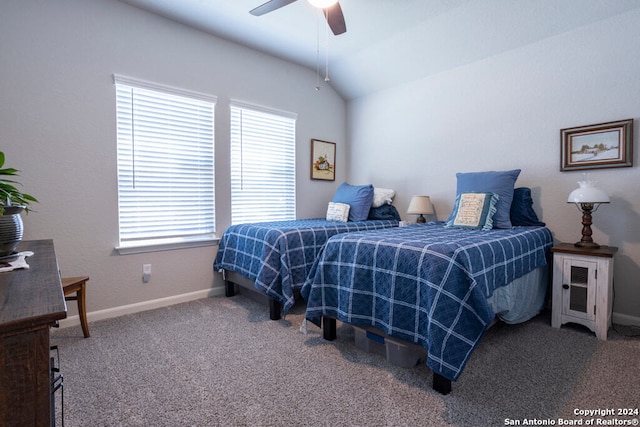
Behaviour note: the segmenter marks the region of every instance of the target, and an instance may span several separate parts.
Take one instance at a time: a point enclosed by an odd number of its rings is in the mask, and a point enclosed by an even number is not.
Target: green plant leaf
[[[0,175],[15,176],[17,176],[19,172],[17,169],[11,168],[8,168],[4,169],[0,169]]]
[[[4,206],[15,205],[25,206],[26,213],[29,213],[29,208],[28,207],[30,203],[37,203],[38,201],[34,196],[21,192],[15,185],[21,185],[20,183],[11,179],[0,178],[0,214],[4,213]],[[20,171],[14,168],[4,168],[0,170],[0,177],[8,177],[19,176]],[[4,167],[5,158],[5,154],[0,150],[0,168]]]

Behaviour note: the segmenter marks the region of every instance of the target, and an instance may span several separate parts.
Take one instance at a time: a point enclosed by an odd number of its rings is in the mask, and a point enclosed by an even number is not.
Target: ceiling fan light
[[[318,8],[324,9],[332,6],[338,2],[338,0],[308,0],[311,5]]]

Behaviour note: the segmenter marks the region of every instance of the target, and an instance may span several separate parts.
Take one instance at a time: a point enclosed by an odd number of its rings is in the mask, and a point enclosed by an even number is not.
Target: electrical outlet
[[[143,274],[142,279],[144,283],[147,283],[149,280],[151,276],[151,264],[143,264]]]

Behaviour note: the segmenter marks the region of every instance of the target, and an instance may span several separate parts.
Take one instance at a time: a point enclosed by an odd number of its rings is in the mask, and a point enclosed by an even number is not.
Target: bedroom
[[[187,299],[224,294],[222,279],[210,269],[216,246],[122,256],[114,252],[118,237],[115,140],[112,73],[118,73],[217,95],[216,139],[223,142],[228,136],[228,99],[239,99],[298,113],[297,217],[322,216],[339,182],[370,183],[397,190],[396,205],[406,220],[414,220],[404,213],[412,194],[430,195],[440,219],[446,218],[453,205],[456,171],[523,169],[517,184],[531,186],[538,212],[560,242],[579,239],[581,214],[565,200],[580,178],[580,172],[559,172],[559,131],[563,128],[629,118],[640,117],[639,45],[640,5],[605,19],[430,76],[347,101],[328,87],[315,92],[316,72],[215,37],[114,0],[64,1],[9,1],[0,6],[0,56],[2,60],[0,144],[10,163],[22,170],[22,183],[40,202],[25,219],[26,239],[53,238],[62,275],[91,275],[87,305],[90,321]],[[594,215],[594,240],[621,248],[616,260],[616,297],[613,320],[640,325],[640,234],[637,157],[634,153],[634,167],[593,171],[593,175],[613,200]],[[313,137],[336,142],[338,160],[335,183],[309,180],[309,142]],[[230,224],[227,149],[223,144],[216,153],[216,228],[220,233]],[[141,279],[142,264],[153,264],[152,278],[146,285]]]

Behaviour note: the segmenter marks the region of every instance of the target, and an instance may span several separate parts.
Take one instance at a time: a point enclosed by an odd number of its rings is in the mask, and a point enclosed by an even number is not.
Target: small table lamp
[[[593,248],[598,248],[601,246],[594,242],[591,236],[592,232],[591,228],[592,222],[592,218],[591,214],[596,211],[601,204],[610,202],[609,197],[604,191],[599,189],[595,186],[596,182],[587,179],[578,182],[579,187],[571,192],[567,201],[569,203],[575,203],[579,210],[583,211],[582,222],[583,226],[582,233],[582,239],[574,244],[575,246]]]
[[[407,212],[407,214],[415,215],[419,215],[416,221],[418,223],[426,223],[426,218],[422,215],[429,214],[434,214],[434,209],[429,196],[412,196]]]

